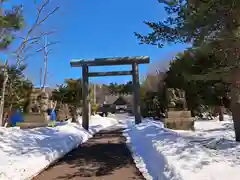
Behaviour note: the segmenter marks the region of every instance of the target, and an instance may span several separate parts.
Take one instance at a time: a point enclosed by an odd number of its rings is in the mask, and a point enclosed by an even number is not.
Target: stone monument
[[[58,104],[56,111],[57,109],[57,120],[62,121],[63,121],[67,120],[71,118],[71,115],[69,105],[65,104]]]
[[[24,116],[24,122],[19,123],[18,126],[22,129],[34,128],[39,127],[48,126],[49,120],[50,119],[48,115],[47,110],[49,105],[48,94],[44,92],[41,92],[38,96],[36,105],[38,106],[39,104],[39,108],[40,112],[31,112]]]
[[[185,96],[185,92],[182,90],[180,89],[170,88],[166,90],[168,91],[167,92],[168,108],[167,117],[164,122],[166,128],[174,129],[179,130],[194,130],[194,119],[195,118],[191,117],[191,111],[188,111],[187,109],[187,105]]]
[[[46,122],[50,121],[49,120],[49,117],[47,112],[49,105],[49,97],[47,93],[46,92],[42,92],[40,95],[40,104],[41,114],[43,115],[45,123]]]

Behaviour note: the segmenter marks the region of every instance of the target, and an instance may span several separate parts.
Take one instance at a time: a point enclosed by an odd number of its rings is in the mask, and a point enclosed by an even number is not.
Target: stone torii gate
[[[133,86],[134,108],[135,123],[137,124],[141,123],[140,99],[139,95],[140,97],[139,89],[140,91],[139,76],[139,64],[148,64],[150,60],[151,59],[147,56],[138,56],[134,57],[130,57],[108,58],[97,58],[93,60],[87,60],[71,61],[70,63],[71,67],[82,67],[82,80],[83,84],[82,85],[83,107],[83,116],[82,125],[87,131],[89,127],[89,105],[90,101],[89,92],[89,77],[106,76],[113,76],[132,75]],[[132,65],[132,70],[130,71],[124,71],[102,72],[89,72],[89,66],[112,66],[121,65]]]

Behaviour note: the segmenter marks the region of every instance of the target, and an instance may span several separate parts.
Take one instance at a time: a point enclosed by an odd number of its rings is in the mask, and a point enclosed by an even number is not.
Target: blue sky
[[[49,57],[48,80],[48,84],[52,86],[62,83],[65,78],[79,78],[81,75],[81,68],[71,68],[69,63],[71,59],[90,59],[104,57],[137,56],[150,56],[152,64],[157,64],[167,59],[171,59],[176,53],[184,50],[187,46],[179,44],[168,46],[162,49],[153,46],[145,45],[139,45],[137,40],[133,33],[136,32],[146,33],[150,31],[142,22],[145,20],[152,21],[158,21],[163,19],[166,15],[162,6],[155,0],[80,0],[70,0],[66,1],[54,0],[52,6],[60,5],[60,10],[44,24],[43,29],[57,29],[57,33],[49,37],[49,41],[60,41],[60,44],[52,46],[52,52]],[[40,75],[40,68],[43,64],[43,57],[41,53],[27,60],[28,66],[27,74],[35,84],[39,84]],[[107,83],[113,82],[124,83],[132,78],[124,75],[119,77],[105,77],[91,78],[90,82]],[[26,18],[26,23],[30,24],[34,19],[34,9],[29,0],[22,1],[16,0],[14,2],[21,2],[24,6],[24,14]],[[119,66],[115,67],[98,67],[89,69],[92,71],[103,71],[126,70],[131,68],[127,66]],[[149,70],[149,65],[140,65],[141,78]]]

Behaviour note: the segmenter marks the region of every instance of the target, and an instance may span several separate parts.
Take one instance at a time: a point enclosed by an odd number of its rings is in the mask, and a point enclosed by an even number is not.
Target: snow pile
[[[0,128],[0,180],[21,180],[30,179],[52,163],[53,162],[75,148],[80,144],[88,140],[94,134],[102,129],[106,128],[113,125],[118,122],[112,118],[104,118],[97,116],[90,118],[90,125],[89,132],[85,130],[79,125],[72,123],[60,123],[57,127],[53,128],[48,127],[24,130],[21,130],[17,128]]]
[[[133,155],[136,164],[147,180],[224,180],[228,179],[235,180],[239,180],[240,164],[240,144],[235,142],[231,139],[225,139],[225,147],[221,140],[218,147],[214,149],[209,148],[210,146],[205,146],[202,140],[198,139],[200,136],[179,132],[177,132],[163,128],[163,124],[159,122],[149,121],[145,121],[137,126],[131,126],[124,134],[127,138],[129,147],[134,155]],[[224,127],[227,122],[223,123],[212,121],[212,125],[208,124],[208,127],[212,128],[213,134],[204,137],[204,129],[202,126],[202,136],[205,140],[215,138],[220,135],[221,130],[215,127]],[[203,125],[205,127],[205,131],[207,129],[207,125]],[[232,131],[230,127],[228,132]],[[214,132],[214,130],[219,131],[220,132]],[[224,135],[220,136],[224,138]]]
[[[220,146],[226,146],[227,144],[231,146],[237,142],[233,141],[235,140],[235,136],[233,124],[232,119],[230,116],[225,115],[224,119],[226,120],[224,121],[219,121],[217,116],[214,120],[206,121],[196,121],[195,124],[195,131],[175,131],[177,132],[192,139],[192,141],[197,141],[206,145],[215,149],[218,148],[214,146],[219,146],[220,149],[221,147]]]

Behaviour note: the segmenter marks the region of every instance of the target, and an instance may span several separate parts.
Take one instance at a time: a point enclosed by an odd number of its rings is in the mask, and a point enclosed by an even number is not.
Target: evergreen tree
[[[12,7],[12,9],[8,10],[4,9],[4,4],[6,0],[0,0],[0,7],[1,5],[0,12],[0,36],[1,34],[0,41],[0,49],[4,49],[8,47],[12,42],[14,39],[14,33],[22,28],[24,24],[24,20],[22,14],[22,7],[21,5]]]
[[[237,82],[239,77],[238,73],[240,61],[240,52],[239,48],[240,44],[240,35],[239,31],[240,25],[240,0],[213,0],[209,1],[205,0],[159,0],[159,2],[165,3],[165,9],[168,15],[167,18],[159,22],[145,22],[152,30],[152,32],[144,36],[138,33],[135,34],[140,40],[141,43],[155,45],[162,48],[167,43],[191,43],[195,47],[199,47],[205,43],[212,43],[213,46],[212,51],[217,57],[221,59],[224,66],[219,67],[217,71],[226,72],[231,79],[232,87],[231,86],[232,108],[236,140],[240,142],[240,113],[238,113],[238,108],[235,108],[240,100],[240,95]]]

